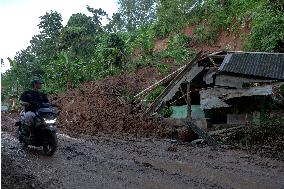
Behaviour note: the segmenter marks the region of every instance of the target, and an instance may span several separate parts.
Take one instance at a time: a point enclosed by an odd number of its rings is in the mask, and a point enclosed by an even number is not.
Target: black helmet
[[[31,81],[31,85],[33,88],[34,84],[44,84],[44,82],[38,79],[33,80]]]

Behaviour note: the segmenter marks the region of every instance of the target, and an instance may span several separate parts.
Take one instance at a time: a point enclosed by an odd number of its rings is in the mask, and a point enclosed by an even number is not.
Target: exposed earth
[[[93,136],[89,137],[73,138],[63,134],[58,134],[59,142],[59,146],[58,150],[53,157],[46,157],[42,154],[40,149],[31,147],[25,148],[20,146],[13,133],[13,118],[2,118],[2,125],[4,122],[6,132],[2,132],[1,136],[2,174],[2,188],[121,188],[247,188],[251,189],[274,188],[284,188],[284,165],[283,161],[278,161],[256,155],[251,155],[246,152],[232,149],[227,146],[212,147],[205,145],[195,145],[185,142],[176,142],[165,139],[143,138],[129,138],[120,139],[108,137]],[[8,131],[9,124],[11,128]]]
[[[76,89],[72,89],[53,97],[54,101],[59,107],[59,125],[61,130],[73,136],[79,134],[96,135],[102,133],[108,135],[112,135],[142,136],[147,137],[151,136],[160,137],[170,137],[165,130],[167,125],[158,119],[152,119],[142,118],[140,112],[135,110],[135,106],[130,102],[129,98],[137,93],[142,89],[158,81],[161,77],[155,67],[148,67],[137,70],[134,74],[125,74],[117,76],[111,76],[99,81],[86,83],[80,86]]]

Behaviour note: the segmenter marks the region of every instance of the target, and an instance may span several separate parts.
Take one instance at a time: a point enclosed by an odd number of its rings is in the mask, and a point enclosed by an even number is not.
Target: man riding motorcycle
[[[36,113],[36,112],[38,109],[40,104],[49,102],[47,96],[39,91],[41,89],[43,82],[39,80],[33,80],[31,83],[32,90],[25,91],[22,95],[21,94],[20,100],[24,106],[25,107],[24,111],[25,111],[24,117],[25,123],[29,128],[30,132],[30,138],[32,142],[34,139],[34,131],[37,124]]]

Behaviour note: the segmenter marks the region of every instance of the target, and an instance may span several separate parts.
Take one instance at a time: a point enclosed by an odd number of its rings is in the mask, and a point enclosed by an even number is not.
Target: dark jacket
[[[42,103],[48,103],[48,99],[46,95],[43,93],[37,91],[29,90],[30,91],[26,91],[21,95],[20,99],[21,101],[30,103],[31,104],[27,107],[26,107],[25,111],[31,111],[35,112],[39,107]]]

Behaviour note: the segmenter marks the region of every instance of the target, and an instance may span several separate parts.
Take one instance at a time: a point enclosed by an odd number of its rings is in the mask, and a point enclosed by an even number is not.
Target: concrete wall
[[[207,122],[206,118],[200,118],[196,119],[193,119],[193,123],[197,126],[205,131],[207,131]]]
[[[249,122],[252,122],[253,118],[254,117],[250,114],[227,114],[227,124],[245,124]]]

